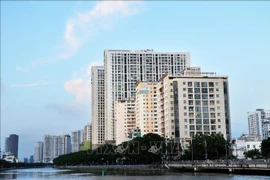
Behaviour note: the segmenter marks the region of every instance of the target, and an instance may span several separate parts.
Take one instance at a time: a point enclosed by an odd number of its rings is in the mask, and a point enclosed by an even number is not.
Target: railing
[[[215,167],[220,168],[229,168],[227,167],[236,168],[263,168],[270,169],[270,162],[266,162],[265,160],[212,160],[214,161],[208,160],[196,160],[192,161],[173,161],[169,162],[169,167],[175,167],[179,166],[184,167],[207,167],[211,168]]]

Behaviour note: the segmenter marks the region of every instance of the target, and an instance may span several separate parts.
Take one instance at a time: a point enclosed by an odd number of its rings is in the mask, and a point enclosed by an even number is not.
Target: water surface
[[[58,170],[50,168],[39,168],[37,169],[23,169],[11,170],[0,172],[0,179],[6,179],[4,180],[10,179],[39,180],[43,179],[58,180],[72,179],[81,180],[269,180],[270,178],[269,176],[265,176],[235,175],[226,174],[204,173],[174,173],[163,176],[105,176],[94,176],[90,173],[77,173],[67,170]]]

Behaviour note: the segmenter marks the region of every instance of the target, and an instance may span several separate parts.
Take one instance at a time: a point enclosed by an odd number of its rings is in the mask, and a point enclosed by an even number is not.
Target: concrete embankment
[[[172,172],[199,172],[218,173],[227,173],[234,174],[253,175],[263,175],[270,176],[270,169],[267,164],[265,164],[259,165],[261,164],[253,165],[244,164],[240,165],[230,165],[232,164],[224,165],[197,165],[179,164],[173,164],[169,165],[171,173]]]
[[[140,175],[152,175],[150,176],[157,175],[162,175],[166,174],[167,170],[158,166],[138,165],[106,165],[102,166],[58,166],[54,168],[61,169],[68,169],[73,171],[87,173],[91,173],[94,175],[129,175],[133,176]]]

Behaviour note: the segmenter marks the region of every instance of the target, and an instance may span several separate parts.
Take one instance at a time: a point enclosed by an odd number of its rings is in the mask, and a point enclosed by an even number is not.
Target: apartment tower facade
[[[105,142],[105,99],[104,74],[104,67],[102,66],[92,66],[91,73],[91,92],[92,102],[91,107],[92,111],[92,148],[94,149],[96,148]]]
[[[144,92],[145,99],[142,99],[137,108],[143,108],[140,110],[141,116],[136,110],[137,123],[139,123],[140,127],[147,127],[147,119],[150,107],[148,98],[151,98],[153,102],[157,102],[157,107],[153,106],[153,110],[150,110],[150,115],[155,118],[155,114],[151,114],[152,111],[157,113],[157,118],[156,120],[158,125],[154,126],[158,128],[158,134],[162,136],[162,137],[171,138],[178,142],[181,142],[184,147],[188,147],[190,141],[195,134],[212,134],[221,133],[225,139],[230,139],[231,137],[230,109],[229,104],[229,97],[228,76],[217,76],[212,73],[201,73],[200,68],[187,68],[182,76],[172,76],[166,75],[157,83],[153,83],[150,87],[151,83],[143,82],[140,83],[137,88],[137,101],[140,101],[140,93]],[[149,97],[149,90],[155,90],[157,99],[152,95]],[[150,133],[148,131],[143,130],[142,133]]]
[[[133,99],[128,99],[126,100],[119,100],[115,101],[115,135],[116,145],[118,145],[125,141],[131,140],[128,137],[129,133],[134,129],[136,128],[136,124],[135,107],[135,100]]]
[[[43,162],[43,142],[36,142],[35,145],[34,157],[34,161],[35,163],[39,163]]]
[[[135,99],[136,95],[136,83],[141,81],[145,81],[154,82],[159,80],[162,76],[166,74],[173,75],[178,75],[182,74],[183,69],[190,66],[190,54],[187,52],[156,52],[150,49],[145,50],[140,50],[136,51],[126,50],[105,50],[104,53],[105,84],[105,128],[105,140],[115,140],[114,111],[115,100],[130,99]]]

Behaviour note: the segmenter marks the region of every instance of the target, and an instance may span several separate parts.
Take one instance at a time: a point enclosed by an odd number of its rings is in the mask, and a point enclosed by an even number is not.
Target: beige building
[[[159,123],[157,109],[158,109],[157,102],[157,83],[155,82],[141,82],[137,84],[136,93],[136,127],[138,127],[141,131],[141,136],[142,136],[149,133],[154,133],[158,134],[159,133],[159,129],[158,124]]]
[[[134,129],[135,129],[136,125],[135,106],[135,100],[134,100],[128,99],[130,100],[121,100],[115,101],[115,111],[114,109],[115,115],[115,133],[116,139],[115,137],[116,143],[116,145],[121,144],[122,142],[130,140],[128,137],[128,133]]]
[[[84,127],[84,129],[83,133],[84,133],[83,137],[83,141],[90,141],[92,144],[92,123],[88,124]]]
[[[216,76],[215,73],[200,72],[200,68],[188,68],[184,71],[182,76],[165,76],[157,83],[152,83],[152,86],[145,82],[141,82],[137,87],[137,94],[136,111],[137,123],[140,124],[139,128],[144,127],[145,119],[144,115],[139,113],[146,111],[149,107],[140,105],[145,105],[149,100],[140,95],[146,87],[150,90],[156,88],[157,99],[152,101],[157,102],[158,132],[161,136],[174,139],[177,141],[185,142],[184,146],[188,144],[194,134],[204,134],[219,133],[223,134],[225,138],[231,137],[229,102],[228,77],[224,76]],[[144,97],[149,97],[145,93]],[[142,131],[143,134],[148,132]]]

